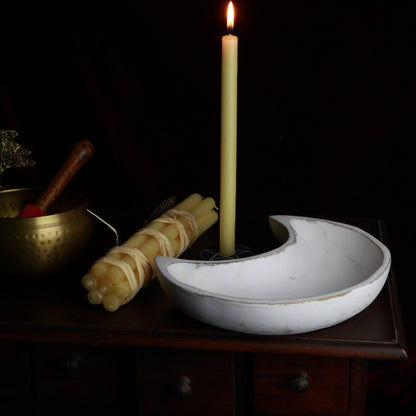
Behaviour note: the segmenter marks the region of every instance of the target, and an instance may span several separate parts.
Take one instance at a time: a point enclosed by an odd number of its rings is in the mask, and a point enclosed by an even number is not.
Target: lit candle
[[[236,187],[237,121],[237,78],[238,56],[238,38],[231,34],[234,24],[234,10],[231,0],[228,6],[227,21],[228,34],[222,37],[222,66],[221,89],[221,163],[220,198],[220,253],[224,256],[233,256],[235,253],[235,228],[236,206]]]

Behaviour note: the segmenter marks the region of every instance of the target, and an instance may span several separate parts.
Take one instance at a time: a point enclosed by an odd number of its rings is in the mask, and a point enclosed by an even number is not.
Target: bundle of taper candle
[[[82,279],[82,284],[88,291],[88,301],[92,304],[102,304],[107,311],[115,311],[122,305],[130,301],[142,287],[147,285],[155,275],[154,257],[161,255],[178,257],[202,234],[212,226],[218,220],[218,213],[214,210],[215,202],[213,198],[203,198],[198,194],[192,194],[186,199],[135,233],[123,245],[114,247],[103,257],[97,260]]]

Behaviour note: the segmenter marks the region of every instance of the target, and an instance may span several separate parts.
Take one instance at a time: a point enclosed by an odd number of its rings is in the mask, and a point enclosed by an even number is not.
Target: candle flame
[[[230,33],[232,32],[234,25],[234,8],[232,2],[233,1],[230,1],[228,6],[227,15],[227,28]]]

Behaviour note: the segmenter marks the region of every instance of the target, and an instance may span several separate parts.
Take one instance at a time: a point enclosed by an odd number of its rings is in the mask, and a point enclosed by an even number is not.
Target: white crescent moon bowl
[[[298,334],[332,326],[344,321],[359,313],[373,302],[383,288],[390,269],[391,255],[387,247],[370,234],[356,227],[336,222],[304,217],[275,215],[268,218],[274,237],[285,243],[276,249],[254,256],[240,259],[221,261],[204,261],[159,257],[155,259],[158,279],[165,293],[187,314],[207,324],[238,332],[267,335]]]

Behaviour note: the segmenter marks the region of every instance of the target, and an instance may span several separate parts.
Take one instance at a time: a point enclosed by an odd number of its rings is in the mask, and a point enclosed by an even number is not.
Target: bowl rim
[[[276,305],[286,305],[303,303],[308,302],[320,302],[344,296],[361,288],[367,287],[384,276],[384,283],[387,278],[391,263],[391,255],[389,250],[383,243],[367,232],[355,226],[330,220],[308,217],[285,215],[274,215],[269,217],[269,220],[278,222],[285,227],[288,233],[288,238],[282,245],[269,251],[252,256],[239,259],[207,261],[201,260],[192,260],[159,256],[155,258],[155,263],[159,279],[165,279],[175,286],[178,286],[190,294],[196,295],[206,298],[212,298],[220,301],[237,303],[256,306],[265,305],[271,306]],[[209,264],[214,266],[255,260],[256,258],[274,255],[283,251],[287,247],[296,243],[296,231],[291,224],[292,219],[298,219],[308,221],[326,222],[336,226],[346,228],[356,232],[371,241],[382,253],[382,260],[378,268],[371,274],[363,280],[355,284],[339,290],[318,295],[303,297],[282,299],[270,298],[253,298],[233,296],[205,290],[183,282],[177,279],[168,271],[168,267],[173,264],[186,263],[196,264],[196,267]]]
[[[51,214],[47,214],[43,216],[31,217],[24,218],[12,217],[0,217],[0,223],[10,223],[18,221],[23,225],[28,225],[35,222],[39,225],[53,225],[53,222],[61,222],[68,216],[72,215],[74,211],[86,209],[89,207],[89,200],[87,196],[81,192],[75,189],[67,188],[62,191],[62,194],[71,194],[79,196],[81,201],[76,207],[66,210],[62,212]],[[27,191],[42,191],[42,187],[27,187],[23,188],[14,188],[4,189],[0,190],[0,195],[8,193],[15,193]]]

